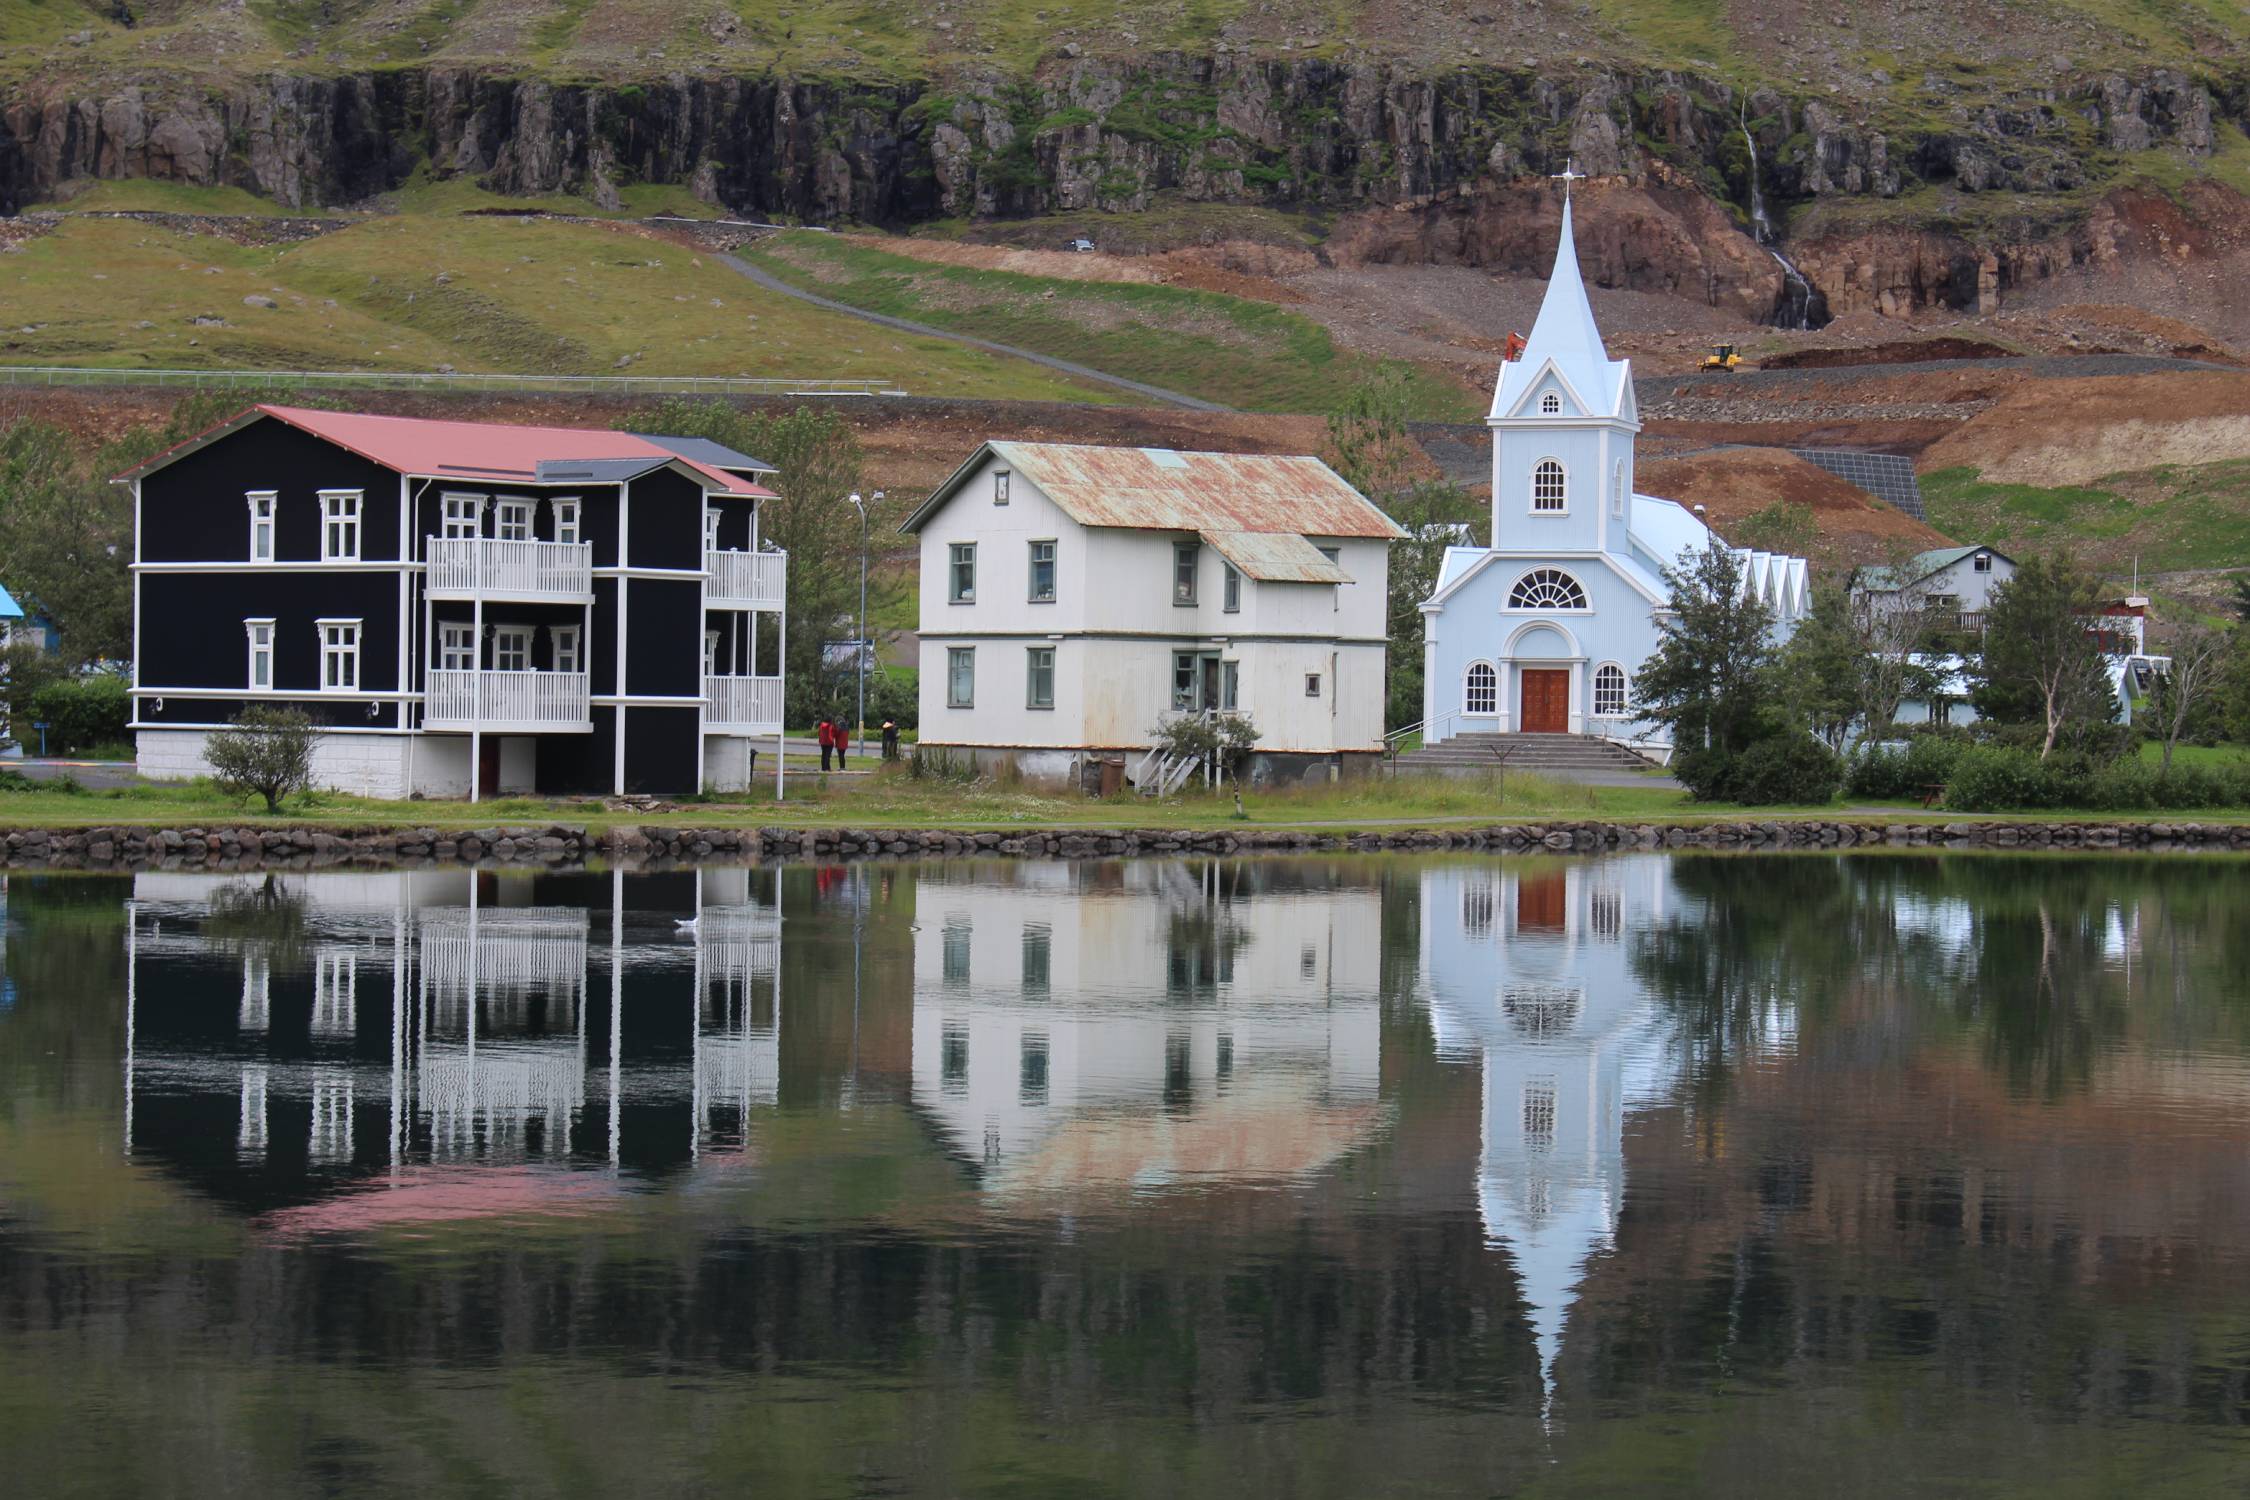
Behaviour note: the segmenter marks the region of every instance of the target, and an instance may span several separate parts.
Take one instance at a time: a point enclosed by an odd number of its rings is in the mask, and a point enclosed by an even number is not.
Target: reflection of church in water
[[[774,1103],[780,1070],[779,915],[773,875],[723,869],[649,876],[442,871],[255,876],[141,873],[129,906],[125,1144],[136,1159],[165,1165],[222,1200],[250,1209],[298,1209],[359,1185],[423,1192],[444,1215],[513,1211],[544,1192],[581,1193],[587,1185],[541,1169],[606,1165],[646,1174],[747,1150],[752,1110]],[[445,1196],[447,1182],[475,1183],[476,1193]]]
[[[916,889],[911,1098],[937,1136],[995,1198],[1143,1190],[1221,1181],[1282,1179],[1315,1171],[1364,1138],[1379,1121],[1381,893],[1375,886],[1337,884],[1332,872],[1276,862],[1135,862],[1095,864],[1027,863],[926,871]]]
[[[1665,1085],[1667,1063],[1651,995],[1631,971],[1629,945],[1633,930],[1663,918],[1671,897],[1668,857],[1655,855],[1600,860],[1446,864],[1429,869],[1421,877],[1422,980],[1440,1053],[1477,1060],[1484,1074],[1478,1200],[1486,1235],[1509,1250],[1539,1349],[1542,1378],[1551,1381],[1567,1315],[1590,1256],[1612,1247],[1625,1187],[1623,1128],[1627,1108],[1655,1098]]]

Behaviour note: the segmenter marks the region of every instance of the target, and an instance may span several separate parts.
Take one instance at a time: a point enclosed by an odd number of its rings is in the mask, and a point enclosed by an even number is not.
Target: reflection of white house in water
[[[1423,987],[1440,1053],[1476,1058],[1483,1069],[1482,1145],[1477,1196],[1487,1235],[1510,1250],[1539,1350],[1543,1380],[1551,1378],[1568,1311],[1589,1256],[1612,1246],[1625,1183],[1623,1128],[1627,1108],[1654,1097],[1664,1082],[1655,1006],[1628,963],[1631,931],[1664,916],[1670,890],[1666,856],[1597,860],[1448,864],[1424,871],[1421,892]]]
[[[917,887],[911,1096],[953,1153],[979,1164],[987,1190],[998,1193],[1293,1175],[1317,1169],[1358,1139],[1378,1118],[1380,893],[1375,886],[1271,885],[1281,867],[1144,862],[1113,865],[1026,864],[924,876]]]
[[[126,1145],[163,1151],[210,1134],[221,1098],[236,1112],[234,1172],[287,1180],[300,1162],[312,1176],[388,1165],[687,1158],[744,1147],[752,1109],[774,1103],[779,1076],[779,908],[752,899],[750,871],[681,873],[629,908],[623,876],[499,877],[462,870],[251,877],[143,872],[129,907],[126,1088]],[[544,892],[579,897],[580,905],[536,899]],[[150,1115],[197,1125],[167,1132]],[[689,914],[700,918],[685,936],[675,924]]]

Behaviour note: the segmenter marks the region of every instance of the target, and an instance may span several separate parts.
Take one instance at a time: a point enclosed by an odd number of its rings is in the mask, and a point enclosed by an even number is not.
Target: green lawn
[[[154,368],[456,370],[560,374],[661,374],[886,379],[907,388],[994,399],[1115,400],[1114,389],[1081,384],[1024,361],[964,349],[948,341],[897,334],[760,289],[703,254],[644,234],[589,225],[474,217],[406,215],[365,220],[334,233],[285,247],[246,246],[131,220],[73,217],[0,261],[0,299],[11,307],[0,361]]]
[[[1339,349],[1321,325],[1287,309],[1242,298],[1157,284],[1085,282],[935,264],[825,235],[794,233],[762,240],[745,255],[779,277],[853,306],[1078,361],[1114,374],[1245,409],[1313,412],[1331,410],[1383,362]],[[1466,420],[1478,405],[1466,390],[1428,370],[1406,365],[1409,404],[1418,418]]]

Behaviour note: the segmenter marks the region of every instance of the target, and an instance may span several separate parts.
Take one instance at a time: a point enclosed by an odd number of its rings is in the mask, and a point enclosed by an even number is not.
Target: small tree
[[[1877,571],[1899,585],[1895,588],[1861,590],[1850,602],[1850,619],[1866,658],[1858,675],[1860,716],[1870,736],[1880,736],[1896,723],[1901,705],[1909,699],[1932,700],[1942,677],[1922,659],[1942,626],[1925,580],[1911,578],[1913,552],[1902,546],[1895,550],[1886,567]]]
[[[310,717],[298,710],[253,706],[238,716],[231,728],[213,732],[206,741],[205,756],[219,789],[233,796],[263,795],[268,813],[280,811],[281,800],[310,786],[315,735]]]
[[[1866,710],[1869,655],[1842,587],[1824,586],[1816,590],[1810,615],[1801,622],[1780,655],[1778,675],[1790,716],[1809,727],[1831,750],[1842,750],[1852,726]],[[1878,732],[1870,723],[1868,733]]]
[[[2065,556],[2027,561],[1997,593],[1987,613],[1975,700],[1981,716],[1999,723],[2031,723],[2040,733],[2039,756],[2044,760],[2062,743],[2091,743],[2115,718],[2116,710],[2103,643],[2091,625],[2100,605],[2099,584]]]
[[[1686,555],[1678,567],[1664,570],[1672,609],[1660,622],[1661,641],[1635,681],[1635,705],[1641,717],[1668,727],[1679,752],[1707,749],[1731,756],[1775,728],[1780,717],[1775,681],[1772,609],[1747,590],[1740,560],[1716,539],[1706,548]]]
[[[2230,634],[2198,622],[2179,628],[2171,642],[2170,665],[2157,676],[2152,706],[2156,711],[2155,726],[2162,737],[2161,774],[2169,774],[2177,744],[2198,715],[2209,715],[2226,675],[2227,658],[2232,642]]]

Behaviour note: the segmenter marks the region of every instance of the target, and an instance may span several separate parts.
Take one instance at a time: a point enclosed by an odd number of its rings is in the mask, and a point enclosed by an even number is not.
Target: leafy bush
[[[264,797],[267,812],[278,812],[282,799],[309,786],[312,773],[312,757],[317,737],[309,717],[299,710],[255,707],[245,710],[230,728],[213,732],[206,741],[205,756],[220,791],[242,798],[255,793]]]
[[[1914,736],[1901,749],[1870,747],[1855,755],[1850,764],[1846,785],[1854,796],[1878,799],[1920,797],[1926,787],[1946,784],[1965,742],[1953,736],[1931,734]]]
[[[121,741],[128,738],[131,706],[129,686],[123,675],[102,673],[89,676],[56,678],[32,691],[24,712],[17,713],[14,731],[19,741],[35,752],[40,744],[40,732],[32,726],[43,721],[48,727],[44,741],[49,754],[71,754],[100,743]]]
[[[1676,758],[1671,769],[1697,801],[1726,801],[1749,805],[1821,804],[1833,799],[1845,776],[1841,759],[1811,735],[1785,732],[1755,740],[1737,755],[1717,750],[1694,751]]]
[[[2059,752],[2043,760],[2033,751],[2013,744],[1966,748],[1957,758],[1945,792],[1945,807],[1960,811],[2036,810],[2094,806],[2095,784],[2105,772],[2085,755]]]

